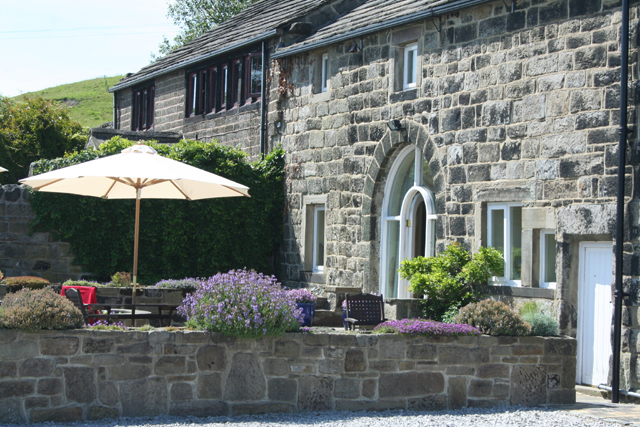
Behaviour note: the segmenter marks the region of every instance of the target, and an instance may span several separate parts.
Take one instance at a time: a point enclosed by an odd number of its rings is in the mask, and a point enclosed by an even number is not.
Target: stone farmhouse
[[[555,309],[563,333],[578,337],[577,382],[595,385],[608,382],[611,350],[613,245],[615,237],[621,58],[620,44],[621,4],[618,0],[404,0],[263,0],[187,45],[127,77],[114,86],[114,128],[122,133],[213,140],[239,147],[255,158],[281,144],[286,152],[286,214],[280,279],[287,286],[317,285],[329,293],[352,288],[380,292],[406,316],[410,293],[396,271],[400,259],[437,254],[455,240],[474,251],[483,245],[498,248],[505,256],[505,274],[491,281],[486,293],[512,301],[536,299]],[[621,389],[640,387],[639,333],[640,199],[637,190],[638,149],[636,132],[630,134],[626,177],[624,269],[623,351]],[[631,8],[630,74],[637,77],[637,6]],[[629,86],[629,124],[635,129],[635,87]]]

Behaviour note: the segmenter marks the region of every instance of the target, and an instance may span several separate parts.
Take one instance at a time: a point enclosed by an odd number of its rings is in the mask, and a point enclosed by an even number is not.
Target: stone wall
[[[43,277],[53,282],[60,282],[70,279],[80,279],[85,273],[80,266],[72,264],[74,256],[70,251],[70,244],[54,240],[49,233],[30,233],[30,226],[35,217],[28,200],[28,190],[23,186],[8,184],[0,187],[0,268],[5,276],[22,276],[26,275]]]
[[[394,335],[318,334],[286,334],[283,338],[238,339],[198,332],[132,332],[80,330],[27,333],[0,329],[0,422],[78,421],[110,417],[170,415],[193,416],[233,415],[276,412],[407,409],[423,410],[511,404],[570,403],[575,401],[576,341],[569,338],[503,337],[409,338]]]
[[[513,14],[502,2],[491,2],[442,16],[440,31],[436,27],[440,19],[428,19],[329,46],[324,50],[281,59],[288,81],[295,86],[289,98],[278,98],[274,77],[269,112],[272,145],[281,143],[287,153],[287,202],[281,281],[289,287],[307,283],[359,287],[367,291],[379,291],[381,258],[382,204],[390,168],[401,150],[411,144],[420,150],[430,177],[436,212],[436,252],[441,252],[448,242],[457,241],[473,251],[487,244],[487,208],[490,203],[522,203],[522,286],[531,289],[530,298],[548,299],[549,290],[539,288],[539,233],[547,228],[555,231],[557,283],[553,303],[563,333],[576,335],[578,315],[578,246],[583,241],[614,241],[620,80],[620,2],[609,0],[555,0],[551,1],[518,1]],[[626,174],[626,242],[624,246],[625,306],[623,341],[626,386],[636,388],[640,382],[637,370],[640,292],[639,202],[637,194],[636,86],[629,83],[630,146]],[[322,200],[325,206],[326,241],[324,275],[309,275],[305,251],[309,200]],[[398,89],[403,44],[416,41],[418,46],[418,73],[416,89]],[[331,76],[328,93],[318,93],[312,77],[322,53],[329,54]],[[630,69],[637,70],[637,7],[631,8]],[[389,119],[399,119],[404,130],[392,131],[386,126]],[[271,125],[279,120],[283,124],[278,130]],[[349,49],[354,43],[363,49]]]

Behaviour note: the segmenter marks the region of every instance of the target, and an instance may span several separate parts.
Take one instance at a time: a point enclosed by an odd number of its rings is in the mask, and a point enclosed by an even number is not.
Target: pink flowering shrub
[[[302,321],[302,310],[298,309],[294,300],[287,291],[283,289],[274,276],[265,276],[261,273],[251,272],[245,270],[232,270],[227,273],[220,273],[199,283],[195,292],[188,294],[178,309],[179,313],[187,318],[186,326],[239,337],[259,337],[265,335],[277,336],[289,331],[297,331]]]
[[[480,331],[473,327],[466,324],[454,324],[442,323],[418,318],[416,319],[389,320],[380,324],[374,329],[374,333],[392,333],[415,336],[419,335],[428,336],[453,336],[476,335],[480,335]]]
[[[299,289],[293,289],[288,291],[289,296],[294,299],[295,303],[316,303],[317,297],[305,288],[301,288]]]

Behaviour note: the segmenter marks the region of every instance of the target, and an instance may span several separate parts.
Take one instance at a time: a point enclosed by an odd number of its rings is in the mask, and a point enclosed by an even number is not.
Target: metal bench
[[[346,294],[346,307],[345,330],[355,330],[355,326],[375,326],[385,321],[384,312],[384,303],[382,295],[360,294],[352,296]]]

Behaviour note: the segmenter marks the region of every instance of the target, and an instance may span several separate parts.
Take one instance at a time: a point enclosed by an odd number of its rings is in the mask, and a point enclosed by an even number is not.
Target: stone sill
[[[497,296],[508,296],[524,298],[536,298],[553,300],[555,297],[555,289],[541,288],[523,287],[507,286],[494,285],[490,286],[484,286],[480,289],[484,295]]]

